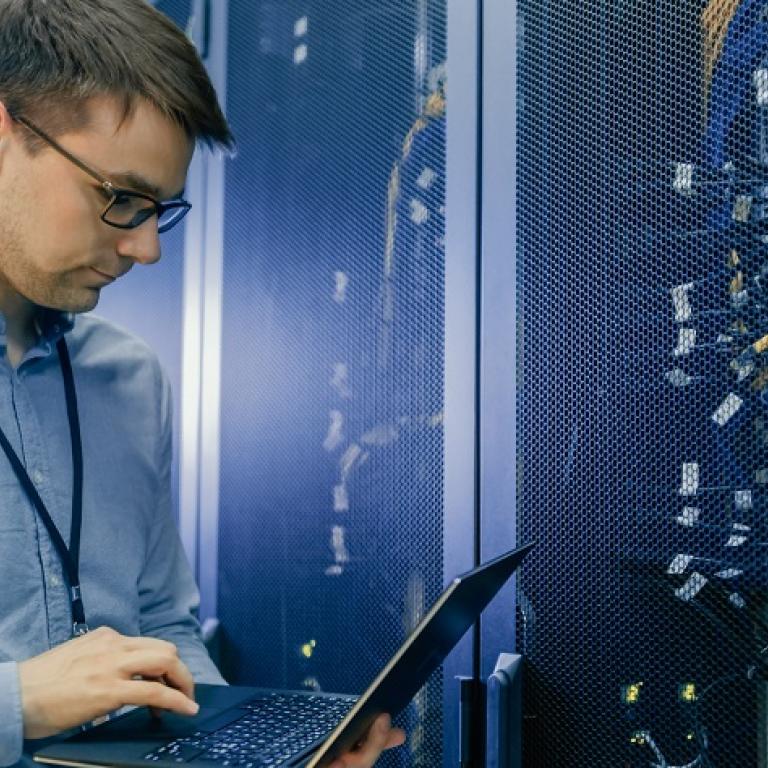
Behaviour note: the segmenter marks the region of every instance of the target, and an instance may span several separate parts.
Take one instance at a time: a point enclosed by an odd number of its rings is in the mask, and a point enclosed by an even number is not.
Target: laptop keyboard
[[[354,699],[347,697],[323,696],[274,693],[238,706],[245,711],[242,717],[213,732],[201,731],[171,741],[143,756],[146,761],[207,762],[230,768],[273,768],[300,754],[331,731],[354,704]]]

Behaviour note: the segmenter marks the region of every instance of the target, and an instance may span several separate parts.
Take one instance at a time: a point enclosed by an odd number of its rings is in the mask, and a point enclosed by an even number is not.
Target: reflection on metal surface
[[[736,568],[729,568],[719,571],[715,574],[718,578],[726,580],[736,578],[742,575],[744,572],[743,570]]]
[[[336,449],[344,441],[343,432],[343,428],[344,420],[342,412],[337,410],[332,410],[329,415],[330,417],[330,422],[327,435],[323,443],[324,450],[331,452]]]
[[[308,46],[303,43],[295,47],[293,55],[293,61],[296,66],[302,64],[306,61],[308,54]]]
[[[308,16],[303,16],[296,20],[294,27],[294,37],[301,37],[307,34],[308,30]]]
[[[317,644],[316,640],[313,639],[301,645],[300,652],[303,657],[308,659],[312,657],[316,648]]]
[[[680,515],[675,519],[679,524],[686,527],[694,527],[697,523],[701,514],[700,509],[694,507],[686,506],[683,509]]]
[[[351,397],[352,393],[349,387],[348,380],[348,366],[344,363],[339,362],[333,365],[333,373],[331,381],[331,384],[342,399],[347,399]]]
[[[686,374],[681,368],[676,368],[665,373],[665,378],[672,386],[679,387],[684,387],[688,386],[692,383],[693,379],[690,375]]]
[[[410,202],[410,217],[413,222],[418,225],[424,224],[427,220],[429,216],[429,210],[419,199],[413,198]]]
[[[684,463],[682,467],[682,481],[678,492],[682,496],[696,496],[699,485],[699,464],[694,462],[689,463]]]
[[[694,572],[682,586],[674,591],[675,596],[684,601],[692,601],[708,582],[707,578],[698,572]]]
[[[416,180],[416,185],[424,190],[429,190],[437,177],[436,171],[428,167],[425,167]]]
[[[692,315],[692,311],[689,299],[689,293],[694,287],[694,283],[690,282],[683,285],[674,287],[671,291],[674,310],[674,316],[675,322],[680,323],[689,321]]]
[[[335,284],[334,301],[337,303],[341,304],[345,302],[347,288],[349,284],[349,277],[344,271],[334,271]]]
[[[346,544],[346,529],[340,525],[334,525],[331,530],[331,539],[330,544],[333,555],[334,564],[328,567],[325,571],[326,575],[337,576],[341,575],[345,566],[349,561],[349,555]]]
[[[739,396],[734,393],[729,393],[711,417],[719,426],[723,426],[736,414],[743,404],[743,400]]]
[[[398,439],[400,432],[396,425],[377,425],[363,434],[360,438],[360,442],[367,445],[381,446],[385,446],[394,442]]]
[[[696,330],[693,328],[680,328],[678,334],[678,343],[676,347],[673,351],[673,355],[677,357],[682,356],[689,355],[696,343]]]
[[[333,506],[334,512],[340,513],[341,512],[349,512],[349,501],[347,489],[345,484],[341,483],[333,487]]]
[[[366,455],[357,443],[353,443],[346,449],[339,462],[340,474],[342,482],[346,482],[349,478],[353,470],[356,466],[365,461]]]
[[[689,564],[694,559],[692,555],[677,554],[670,564],[667,570],[667,574],[680,574],[684,573]]]
[[[410,634],[424,616],[426,608],[425,584],[423,575],[416,569],[409,577],[408,588],[403,619],[403,626],[405,634]],[[425,686],[414,696],[413,705],[416,715],[416,725],[410,736],[410,745],[414,755],[423,754],[424,742],[424,730],[422,724],[425,722],[429,703],[429,686]]]
[[[622,703],[629,705],[636,704],[639,700],[644,682],[640,681],[639,682],[628,684],[621,686],[621,697]]]

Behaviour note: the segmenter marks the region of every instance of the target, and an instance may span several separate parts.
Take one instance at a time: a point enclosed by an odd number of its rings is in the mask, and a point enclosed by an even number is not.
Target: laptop
[[[377,716],[385,711],[394,717],[404,709],[470,627],[534,546],[529,544],[494,559],[454,579],[363,694],[359,696],[232,686],[196,685],[195,697],[201,708],[193,718],[167,713],[157,718],[141,707],[103,724],[35,752],[35,762],[76,767],[111,766],[134,768],[169,767],[188,762],[192,768],[322,768],[360,742]]]

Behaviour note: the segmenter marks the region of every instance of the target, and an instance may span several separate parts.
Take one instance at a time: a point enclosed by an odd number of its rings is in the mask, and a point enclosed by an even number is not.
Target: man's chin
[[[88,288],[78,290],[76,295],[71,294],[65,297],[57,297],[53,300],[42,302],[38,302],[38,306],[57,311],[78,314],[88,312],[94,309],[98,304],[100,297],[100,288]]]

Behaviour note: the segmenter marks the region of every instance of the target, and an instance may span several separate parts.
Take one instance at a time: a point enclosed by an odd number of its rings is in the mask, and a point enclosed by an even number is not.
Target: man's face
[[[4,120],[0,119],[0,287],[14,291],[36,305],[73,312],[86,312],[97,305],[101,289],[127,272],[136,263],[151,264],[161,258],[156,216],[131,231],[111,227],[99,218],[108,201],[98,182],[56,151],[47,147],[33,157],[24,146],[25,126],[8,120],[6,112]],[[117,186],[147,192],[140,180],[154,189],[154,197],[165,200],[181,194],[194,147],[182,128],[171,122],[147,102],[139,101],[130,116],[120,124],[121,108],[115,100],[99,98],[90,101],[88,127],[56,136],[58,143]]]

